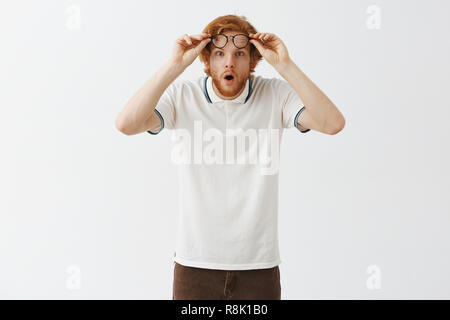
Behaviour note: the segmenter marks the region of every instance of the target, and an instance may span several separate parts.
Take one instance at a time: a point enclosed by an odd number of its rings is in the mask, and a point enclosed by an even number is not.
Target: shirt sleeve
[[[303,103],[301,99],[292,87],[285,81],[278,79],[279,87],[278,85],[279,90],[282,108],[282,114],[283,128],[290,128],[294,127],[303,133],[310,131],[310,128],[303,131],[298,127],[298,123],[297,121],[300,115],[306,108]]]
[[[146,131],[149,133],[155,135],[161,132],[165,127],[172,130],[175,126],[175,84],[173,81],[169,86],[164,92],[160,98],[154,110],[160,119],[161,123],[160,128],[157,132],[153,132],[149,130]]]

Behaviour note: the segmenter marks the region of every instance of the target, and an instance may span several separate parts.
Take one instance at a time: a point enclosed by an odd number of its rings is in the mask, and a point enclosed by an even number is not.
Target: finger
[[[191,36],[187,35],[185,35],[186,43],[187,41],[188,45],[192,45],[193,44],[192,41]]]
[[[249,41],[256,47],[258,51],[262,54],[262,53],[264,50],[263,46],[262,45],[258,40],[252,39]]]
[[[194,39],[198,41],[195,42],[202,41],[205,39],[210,38],[210,35],[208,34],[198,34],[200,35],[196,35]],[[194,37],[193,35],[192,37]]]
[[[202,40],[206,37],[205,34],[198,34],[196,35],[192,35],[191,38],[198,40]]]
[[[198,45],[195,50],[196,50],[196,51],[199,55],[200,53],[206,46],[211,40],[210,38],[206,38],[202,40]]]
[[[264,33],[256,32],[258,33],[252,34],[252,38],[260,41],[264,42],[263,37],[266,34]]]
[[[257,40],[262,41],[260,42],[264,43],[264,39],[263,38],[265,34],[264,33],[260,33],[257,38]]]
[[[186,42],[188,45],[192,45],[192,42],[190,38],[186,33],[183,37]]]
[[[187,36],[187,34],[185,34],[181,35],[178,39],[178,40],[183,41],[185,41],[185,36]]]

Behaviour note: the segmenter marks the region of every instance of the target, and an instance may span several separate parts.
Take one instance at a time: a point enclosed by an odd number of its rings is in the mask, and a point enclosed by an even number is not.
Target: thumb
[[[201,52],[206,46],[210,41],[212,39],[208,38],[203,39],[201,42],[200,42],[196,48],[197,53],[200,54]]]
[[[258,50],[261,54],[263,54],[261,53],[265,50],[264,49],[260,42],[254,39],[251,39],[250,41]]]

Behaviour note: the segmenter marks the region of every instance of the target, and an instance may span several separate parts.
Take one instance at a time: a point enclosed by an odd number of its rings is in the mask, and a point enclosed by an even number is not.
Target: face
[[[250,41],[245,48],[241,49],[236,48],[230,37],[226,45],[226,46],[220,49],[216,47],[211,43],[211,52],[209,64],[211,76],[213,83],[213,87],[216,91],[216,94],[223,99],[233,99],[239,96],[245,88],[246,82],[250,74],[251,67],[250,64]],[[226,36],[231,36],[242,32],[231,31],[223,32]],[[228,75],[233,75],[231,80],[224,78]]]

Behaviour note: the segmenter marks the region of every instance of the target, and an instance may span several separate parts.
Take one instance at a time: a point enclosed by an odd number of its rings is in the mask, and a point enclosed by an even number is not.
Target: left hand
[[[277,68],[288,63],[290,59],[287,49],[282,40],[274,34],[270,33],[258,33],[253,34],[249,34],[250,39],[250,43],[254,45],[263,57],[269,63],[274,67]]]

